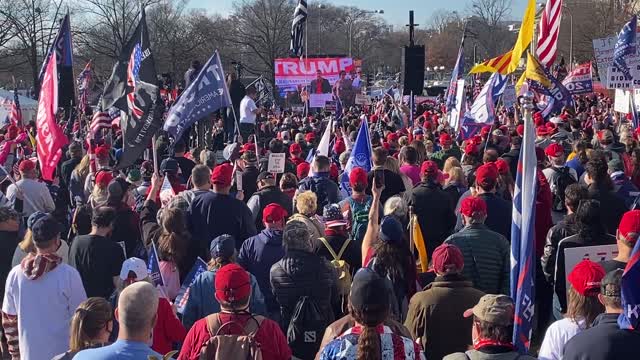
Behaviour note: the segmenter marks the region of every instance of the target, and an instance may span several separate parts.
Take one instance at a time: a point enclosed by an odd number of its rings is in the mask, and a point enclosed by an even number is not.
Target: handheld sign
[[[284,173],[285,168],[286,154],[282,153],[271,153],[269,156],[268,163],[268,167],[267,171],[271,173]]]
[[[568,279],[568,275],[579,262],[585,259],[588,259],[597,263],[615,258],[618,254],[617,245],[602,245],[571,248],[564,249],[565,257],[565,279]]]

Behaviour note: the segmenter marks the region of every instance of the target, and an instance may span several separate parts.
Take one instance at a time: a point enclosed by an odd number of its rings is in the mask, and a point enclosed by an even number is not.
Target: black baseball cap
[[[389,293],[389,289],[384,279],[381,277],[374,271],[368,268],[362,268],[358,270],[353,278],[350,293],[350,302],[355,311],[365,311],[369,309],[373,309],[388,308],[390,305],[389,297],[384,295]]]
[[[624,271],[621,269],[615,269],[606,274],[604,278],[601,281],[601,295],[608,297],[621,297],[621,279]]]
[[[61,233],[61,227],[58,221],[51,215],[47,214],[36,221],[35,222],[32,227],[32,234],[33,240],[36,244],[48,242],[57,236]]]
[[[257,177],[256,182],[261,182],[259,181],[266,180],[271,179],[271,180],[275,179],[272,173],[268,172],[264,171],[266,172],[261,172]]]

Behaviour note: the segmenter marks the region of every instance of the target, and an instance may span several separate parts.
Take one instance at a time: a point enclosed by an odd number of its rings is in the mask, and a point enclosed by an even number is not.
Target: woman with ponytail
[[[70,328],[70,350],[53,358],[53,360],[69,360],[73,358],[77,352],[85,349],[101,347],[107,345],[109,337],[113,329],[113,310],[108,301],[100,297],[92,297],[81,303],[76,310],[72,318]]]
[[[353,279],[350,293],[349,310],[356,324],[327,345],[320,354],[319,360],[380,360],[384,359],[407,360],[425,359],[421,346],[409,338],[393,333],[390,327],[383,325],[390,313],[390,304],[389,297],[379,295],[390,291],[388,280],[381,277],[373,270],[366,268],[362,268],[356,274]]]

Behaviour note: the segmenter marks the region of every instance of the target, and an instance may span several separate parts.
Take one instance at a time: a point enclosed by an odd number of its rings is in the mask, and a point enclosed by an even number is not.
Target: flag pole
[[[157,135],[155,133],[152,138],[152,149],[153,159],[154,173],[157,175],[159,175],[158,163],[158,157],[156,143],[156,139]]]

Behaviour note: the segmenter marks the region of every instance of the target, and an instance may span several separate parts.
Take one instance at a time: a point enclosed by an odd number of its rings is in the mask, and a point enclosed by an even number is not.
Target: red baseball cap
[[[445,145],[449,145],[452,143],[452,139],[450,135],[447,133],[442,133],[439,138],[440,143]]]
[[[478,154],[479,152],[477,145],[478,144],[472,143],[474,142],[469,142],[465,147],[464,149],[464,153],[467,155]]]
[[[434,174],[438,172],[438,167],[437,163],[431,160],[427,160],[422,163],[421,168],[421,173],[422,175],[427,174]]]
[[[306,162],[302,162],[297,166],[296,170],[296,174],[298,178],[298,180],[300,180],[307,177],[309,173],[310,169],[310,164]]]
[[[516,131],[518,135],[522,137],[523,135],[524,137],[524,126],[525,125],[521,124],[517,126]]]
[[[109,171],[100,171],[96,176],[95,181],[98,186],[102,188],[106,188],[109,183],[113,180],[113,174]]]
[[[502,158],[498,158],[495,162],[498,172],[501,175],[506,175],[509,171],[510,170],[508,162]]]
[[[333,151],[337,154],[342,154],[345,150],[346,152],[346,146],[344,142],[345,141],[337,140],[336,140],[333,147]]]
[[[313,142],[315,139],[315,134],[312,132],[310,132],[305,135],[305,141],[309,142]]]
[[[545,150],[545,154],[548,156],[553,157],[559,157],[563,155],[564,155],[564,149],[560,144],[554,143],[548,146]]]
[[[213,171],[211,177],[211,183],[223,186],[227,186],[231,185],[232,178],[233,168],[229,163],[223,163],[223,164],[216,166]]]
[[[476,171],[476,183],[484,187],[492,187],[496,184],[499,174],[496,165],[493,163],[488,163],[479,167]]]
[[[280,221],[289,215],[288,214],[285,208],[280,205],[276,203],[271,203],[266,206],[263,211],[262,220],[265,223],[270,223]]]
[[[364,169],[360,167],[355,167],[357,168],[352,169],[349,175],[349,183],[352,187],[353,186],[357,184],[362,184],[366,186],[368,183],[367,173]]]
[[[473,196],[470,196],[463,199],[461,203],[460,210],[461,214],[468,216],[472,216],[477,213],[480,213],[486,215],[487,213],[487,206],[485,201],[481,198]]]
[[[593,296],[599,293],[602,280],[606,274],[602,266],[595,262],[588,260],[583,260],[575,266],[568,276],[568,280],[574,289],[580,294],[584,296]]]
[[[456,273],[461,272],[464,266],[464,258],[462,252],[457,246],[450,244],[442,244],[435,249],[432,255],[432,262],[434,271],[439,274],[452,272]]]
[[[389,133],[386,137],[387,141],[389,142],[393,141],[397,141],[399,138],[398,134],[394,133]]]
[[[32,161],[28,159],[25,159],[21,161],[19,165],[19,170],[20,172],[24,172],[31,171],[35,169],[35,163]]]
[[[640,210],[632,210],[625,213],[621,219],[618,229],[618,238],[632,244],[636,243],[640,234]]]
[[[109,151],[107,147],[103,146],[98,146],[94,151],[96,158],[101,159],[105,159],[109,157]]]
[[[251,291],[251,287],[249,274],[238,264],[233,263],[224,266],[217,270],[215,278],[215,295],[218,300],[229,303],[246,300],[249,296]]]
[[[548,135],[548,129],[546,126],[542,125],[537,127],[536,132],[537,136],[544,136]]]
[[[481,130],[481,135],[482,137],[486,136],[490,133],[491,129],[491,126],[484,126]]]
[[[375,114],[371,115],[371,116],[369,120],[370,122],[374,122],[378,121],[379,118],[378,115]]]
[[[297,154],[302,152],[302,148],[301,148],[300,144],[296,143],[292,143],[289,148],[289,152],[292,154]]]

